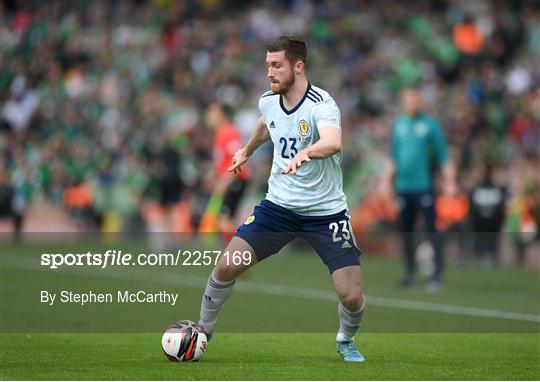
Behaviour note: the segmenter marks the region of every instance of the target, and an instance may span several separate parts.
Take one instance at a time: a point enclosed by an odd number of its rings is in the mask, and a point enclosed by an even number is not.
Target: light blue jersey
[[[295,174],[281,174],[282,170],[286,169],[294,156],[301,150],[317,142],[320,138],[319,129],[324,128],[335,128],[341,130],[341,119],[339,109],[332,97],[325,91],[308,83],[307,91],[297,106],[290,110],[285,109],[281,95],[270,92],[264,93],[259,102],[259,108],[274,145],[273,162],[266,199],[276,204],[301,215],[312,216],[320,216],[331,215],[347,209],[346,200],[343,190],[343,179],[340,165],[341,161],[341,152],[324,159],[304,162]]]

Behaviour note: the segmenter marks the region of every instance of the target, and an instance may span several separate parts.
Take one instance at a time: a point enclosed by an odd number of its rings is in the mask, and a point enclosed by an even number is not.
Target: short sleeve
[[[259,110],[262,116],[263,114],[264,116],[264,101],[262,97],[259,99],[258,106]]]
[[[313,107],[313,118],[317,129],[324,127],[334,127],[341,131],[341,117],[339,109],[337,105],[333,99],[330,99],[318,104]]]
[[[270,91],[265,93],[260,97],[258,104],[258,107],[260,112],[264,120],[264,117],[270,104],[270,100],[276,95]]]

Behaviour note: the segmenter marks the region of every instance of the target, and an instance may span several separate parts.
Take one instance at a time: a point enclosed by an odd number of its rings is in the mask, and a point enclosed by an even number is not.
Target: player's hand
[[[282,174],[288,174],[290,173],[295,174],[297,170],[302,164],[303,162],[307,162],[311,161],[306,151],[302,150],[296,155],[294,157],[290,163],[287,169],[281,171]]]
[[[247,151],[244,147],[234,153],[232,161],[232,165],[228,168],[228,172],[233,172],[231,173],[236,174],[242,171],[241,166],[245,163],[246,163],[249,157],[249,155],[247,155]]]

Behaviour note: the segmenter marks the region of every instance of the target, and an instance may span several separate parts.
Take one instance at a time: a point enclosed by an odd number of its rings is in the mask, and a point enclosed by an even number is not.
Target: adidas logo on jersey
[[[345,241],[341,246],[342,249],[347,248],[351,248],[351,246],[349,242],[347,241]]]
[[[269,126],[271,128],[275,128],[275,126],[274,121],[272,121]]]

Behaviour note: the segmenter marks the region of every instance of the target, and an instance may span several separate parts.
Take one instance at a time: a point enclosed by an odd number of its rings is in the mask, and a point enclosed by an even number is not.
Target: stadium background
[[[428,110],[441,119],[459,174],[461,188],[466,194],[481,177],[483,162],[494,162],[496,182],[509,188],[507,231],[537,230],[539,203],[540,92],[538,66],[540,55],[539,3],[507,1],[394,2],[304,1],[253,2],[231,1],[54,1],[2,1],[2,49],[0,95],[2,102],[2,179],[13,187],[15,209],[24,215],[23,230],[42,231],[44,219],[49,230],[118,231],[162,230],[196,232],[213,186],[207,175],[212,164],[211,133],[204,122],[205,106],[216,100],[233,108],[237,126],[247,139],[257,117],[257,99],[268,87],[264,69],[264,42],[286,31],[303,35],[310,42],[309,73],[311,80],[333,94],[342,111],[345,156],[343,164],[347,197],[355,219],[355,232],[376,231],[382,222],[395,220],[393,203],[373,195],[389,140],[389,125],[399,109],[399,89],[410,84],[421,84]],[[269,165],[270,147],[253,157],[253,167],[258,169],[242,214],[263,197]],[[160,206],[163,188],[173,188],[179,196],[179,204]],[[171,212],[174,219],[162,219]]]
[[[540,302],[538,232],[540,224],[540,4],[534,1],[86,1],[0,1],[1,196],[2,202],[0,378],[5,379],[312,379],[540,379],[539,344]],[[220,328],[203,363],[179,368],[166,364],[158,346],[161,328],[178,318],[197,318],[200,296],[210,267],[64,268],[55,271],[39,266],[39,254],[46,250],[62,253],[119,248],[132,252],[192,244],[213,189],[211,132],[204,118],[206,105],[216,100],[233,108],[235,123],[246,139],[258,118],[257,100],[268,87],[264,63],[264,43],[286,31],[304,35],[309,45],[308,76],[313,83],[330,91],[342,111],[345,188],[358,237],[369,253],[363,259],[369,311],[358,339],[369,361],[360,369],[344,366],[335,353],[335,300],[326,271],[310,250],[295,245],[247,274],[220,318]],[[395,234],[395,202],[381,198],[377,190],[382,167],[389,150],[390,123],[399,111],[399,90],[410,84],[421,84],[428,111],[440,118],[459,172],[458,180],[465,196],[481,179],[485,163],[494,164],[496,183],[508,188],[501,264],[509,267],[458,266],[465,233],[446,249],[452,264],[445,271],[446,289],[430,294],[419,288],[403,290],[394,287],[402,271],[398,258],[400,242]],[[107,291],[119,289],[181,290],[181,305],[88,306],[80,309],[67,305],[50,309],[36,299],[42,288]],[[264,195],[272,150],[268,144],[251,159],[253,178],[237,219],[241,220]],[[22,242],[12,241],[13,217],[22,217]],[[515,268],[519,245],[529,247],[523,268]],[[163,192],[175,187],[178,202],[163,206]],[[443,228],[456,216],[440,215]],[[204,245],[221,246],[211,239]]]
[[[399,89],[410,84],[421,84],[428,110],[440,118],[459,170],[459,182],[465,194],[480,180],[483,162],[494,162],[497,183],[509,188],[507,231],[538,230],[540,95],[538,65],[540,54],[539,3],[524,1],[375,2],[363,1],[256,1],[93,1],[3,1],[1,6],[2,28],[0,91],[2,103],[2,183],[12,185],[14,209],[23,215],[23,230],[30,231],[50,230],[63,231],[196,231],[212,190],[212,179],[207,176],[212,165],[211,133],[204,122],[205,107],[214,100],[233,107],[237,127],[247,139],[257,117],[257,99],[268,87],[264,66],[264,42],[286,31],[303,35],[310,42],[309,75],[314,83],[331,91],[342,111],[345,185],[357,232],[377,231],[383,222],[395,221],[395,207],[375,193],[383,158],[388,154],[389,126],[399,109]],[[271,150],[268,146],[254,157],[251,164],[257,170],[240,216],[245,217],[252,205],[264,196]],[[173,184],[180,203],[160,206],[161,194]],[[507,265],[516,262],[511,248],[505,248]],[[535,267],[539,261],[527,259]]]

